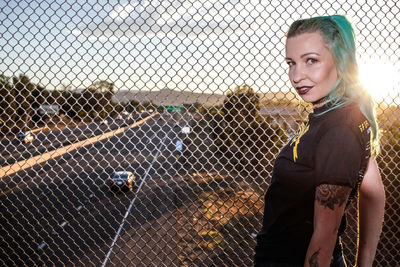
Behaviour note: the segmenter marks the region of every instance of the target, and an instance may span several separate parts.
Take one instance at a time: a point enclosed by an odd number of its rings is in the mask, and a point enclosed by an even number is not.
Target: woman
[[[341,237],[346,225],[344,213],[346,205],[359,193],[360,235],[358,257],[358,266],[371,266],[373,261],[381,229],[384,206],[384,192],[378,169],[374,158],[379,151],[378,127],[371,98],[359,82],[355,51],[354,32],[345,16],[337,16],[318,17],[294,22],[287,33],[286,48],[286,61],[289,66],[289,77],[293,87],[304,101],[313,104],[314,111],[302,124],[298,133],[281,151],[275,161],[271,184],[266,192],[263,226],[257,237],[257,245],[255,249],[255,266],[346,266],[342,253]]]

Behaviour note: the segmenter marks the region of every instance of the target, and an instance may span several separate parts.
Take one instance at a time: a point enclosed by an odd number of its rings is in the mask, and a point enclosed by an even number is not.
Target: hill
[[[161,90],[153,91],[119,91],[114,93],[113,100],[116,102],[126,103],[135,100],[141,103],[153,101],[157,105],[177,105],[199,103],[205,106],[212,106],[222,104],[225,98],[225,95],[217,94],[197,93],[189,91],[179,91],[166,88]],[[266,104],[273,102],[284,103],[290,102],[293,104],[299,104],[295,94],[291,92],[268,92],[266,93],[259,93],[261,100],[260,102]]]
[[[119,102],[126,103],[135,100],[141,103],[153,101],[157,105],[177,105],[199,103],[206,106],[211,106],[221,104],[225,98],[225,96],[220,94],[216,94],[196,93],[188,91],[178,91],[170,89],[161,89],[163,90],[151,91],[119,91],[114,93],[113,99],[115,102]]]

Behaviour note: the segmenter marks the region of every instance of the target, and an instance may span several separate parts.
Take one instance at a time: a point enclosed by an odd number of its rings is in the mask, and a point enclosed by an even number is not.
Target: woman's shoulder
[[[352,131],[358,135],[368,129],[369,125],[368,121],[361,111],[357,103],[352,102],[347,104],[329,111],[325,114],[321,116],[320,130],[325,133],[330,130],[340,128],[344,129],[348,129]]]
[[[353,102],[347,104],[337,108],[330,110],[327,114],[325,122],[331,124],[332,126],[337,125],[345,125],[351,127],[357,126],[361,123],[363,123],[366,119],[364,115],[362,113],[358,104]]]

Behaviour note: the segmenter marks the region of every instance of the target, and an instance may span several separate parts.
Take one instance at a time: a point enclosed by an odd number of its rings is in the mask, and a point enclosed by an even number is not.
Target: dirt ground
[[[195,173],[184,178],[189,188],[193,188],[193,195],[198,197],[185,198],[180,208],[176,210],[174,214],[177,224],[179,255],[181,266],[252,266],[252,261],[253,249],[255,245],[255,231],[258,229],[263,205],[261,196],[248,187],[247,183],[236,183],[235,178],[227,175],[219,175],[215,173]]]

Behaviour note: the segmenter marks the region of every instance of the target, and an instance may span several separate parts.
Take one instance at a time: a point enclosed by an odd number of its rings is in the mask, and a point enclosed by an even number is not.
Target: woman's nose
[[[294,83],[298,83],[304,79],[305,78],[305,74],[303,68],[300,66],[296,65],[296,67],[295,65],[292,71],[292,79]]]

